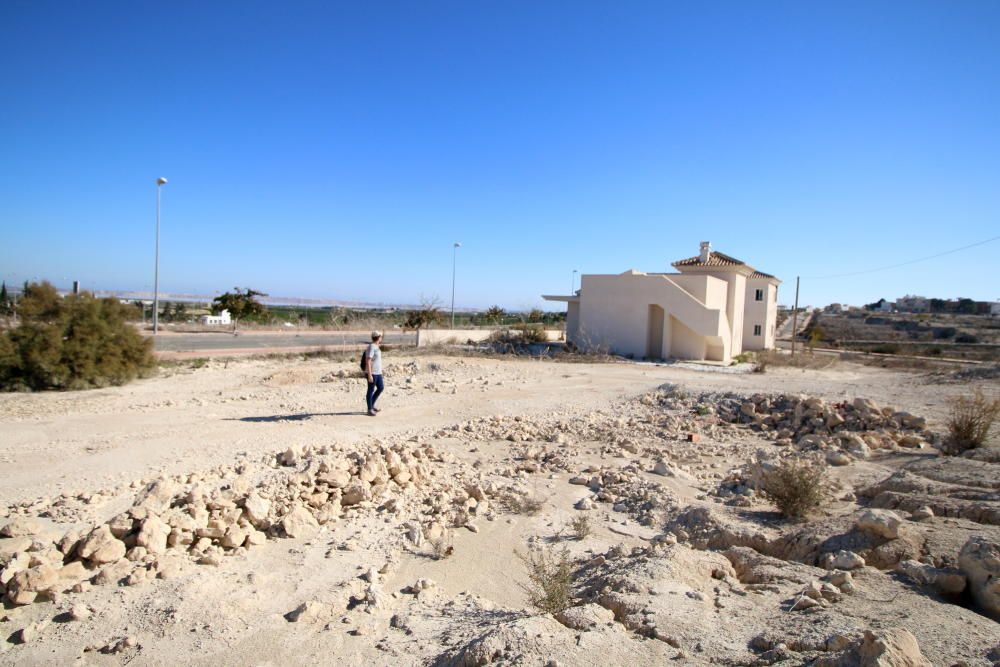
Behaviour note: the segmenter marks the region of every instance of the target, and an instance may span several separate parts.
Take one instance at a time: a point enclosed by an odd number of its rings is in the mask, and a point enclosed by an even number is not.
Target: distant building
[[[199,322],[204,325],[215,326],[222,326],[231,324],[231,318],[228,310],[222,310],[219,315],[204,315],[199,318]]]
[[[908,295],[901,298],[897,299],[895,305],[898,312],[925,313],[930,311],[930,299],[924,297],[912,295]]]
[[[838,303],[833,303],[824,307],[824,312],[832,314],[839,314],[843,312],[843,308],[842,304]]]
[[[995,302],[990,302],[990,315],[993,317],[1000,316],[1000,301]]]
[[[584,274],[578,292],[569,296],[542,295],[546,300],[567,302],[567,339],[582,349],[607,348],[614,352],[639,358],[658,359],[670,358],[727,362],[746,350],[772,349],[774,345],[779,280],[772,275],[757,271],[742,261],[712,250],[710,242],[702,242],[699,255],[672,263],[679,273],[644,273],[634,270],[608,275]]]

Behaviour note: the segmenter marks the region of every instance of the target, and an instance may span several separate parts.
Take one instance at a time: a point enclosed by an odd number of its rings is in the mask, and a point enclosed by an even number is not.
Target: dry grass
[[[945,451],[950,454],[959,454],[968,450],[977,448],[985,444],[994,425],[1000,417],[1000,398],[987,398],[978,387],[972,396],[962,396],[950,401],[950,412],[947,424],[949,433]]]
[[[511,512],[531,516],[540,513],[544,506],[544,501],[540,498],[534,495],[520,495],[512,494],[505,500]]]
[[[592,527],[589,516],[585,515],[579,515],[572,520],[569,526],[577,540],[583,540],[589,536],[592,531]]]
[[[770,367],[786,367],[817,370],[827,368],[836,363],[838,357],[821,354],[816,354],[806,351],[798,351],[795,356],[774,350],[761,351],[755,355],[755,366],[754,371],[760,373],[766,373]]]
[[[562,549],[546,548],[530,551],[526,555],[516,551],[517,558],[525,564],[529,582],[518,584],[526,594],[531,605],[545,613],[556,614],[572,606],[573,564],[567,549],[563,547]]]
[[[832,488],[827,476],[826,465],[812,459],[801,458],[799,459],[786,459],[776,468],[765,473],[763,477],[761,491],[766,498],[775,504],[783,515],[789,518],[804,518],[817,509],[829,498]]]

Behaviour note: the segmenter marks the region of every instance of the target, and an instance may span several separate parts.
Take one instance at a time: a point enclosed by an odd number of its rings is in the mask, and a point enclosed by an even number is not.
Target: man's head
[[[373,342],[378,342],[382,339],[382,334],[379,330],[375,330],[371,332],[371,338]]]

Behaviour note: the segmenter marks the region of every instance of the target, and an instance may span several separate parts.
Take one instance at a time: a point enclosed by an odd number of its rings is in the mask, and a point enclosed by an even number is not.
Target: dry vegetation
[[[949,433],[947,444],[947,452],[956,454],[983,446],[986,442],[992,429],[1000,417],[1000,398],[988,398],[978,387],[971,396],[960,396],[953,400],[947,424]]]

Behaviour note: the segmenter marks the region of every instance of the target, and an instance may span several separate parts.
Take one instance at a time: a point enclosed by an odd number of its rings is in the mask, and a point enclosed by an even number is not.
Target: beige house
[[[727,362],[745,350],[771,349],[774,345],[779,280],[727,255],[712,250],[710,242],[702,242],[699,255],[672,263],[679,273],[643,273],[633,270],[611,275],[583,274],[579,292],[570,296],[542,295],[546,300],[567,302],[567,340],[584,349],[604,348],[633,358],[707,360]]]

